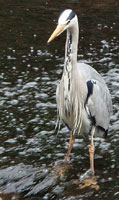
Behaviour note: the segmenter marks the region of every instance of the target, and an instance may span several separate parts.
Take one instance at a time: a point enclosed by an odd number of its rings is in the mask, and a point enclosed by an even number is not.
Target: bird
[[[85,63],[79,62],[77,61],[79,33],[79,29],[78,16],[72,9],[66,9],[60,13],[58,20],[58,23],[56,28],[48,40],[48,44],[66,30],[67,34],[66,33],[65,53],[64,66],[61,80],[57,86],[56,93],[56,98],[58,114],[59,120],[67,126],[70,132],[70,136],[69,145],[65,159],[67,161],[69,160],[71,151],[75,140],[75,135],[79,133],[79,136],[88,137],[90,138],[89,157],[90,155],[90,166],[89,171],[90,169],[93,177],[95,173],[94,164],[94,156],[95,150],[94,141],[94,137],[106,137],[108,132],[110,120],[112,109],[112,104],[111,95],[109,90],[103,78],[94,68],[89,65]]]

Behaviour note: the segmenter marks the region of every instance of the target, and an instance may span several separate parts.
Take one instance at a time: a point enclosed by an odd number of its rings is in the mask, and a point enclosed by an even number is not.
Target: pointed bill
[[[50,42],[56,38],[59,34],[63,32],[63,31],[66,26],[66,24],[62,24],[64,25],[57,26],[53,33],[52,34],[47,42],[49,43]]]

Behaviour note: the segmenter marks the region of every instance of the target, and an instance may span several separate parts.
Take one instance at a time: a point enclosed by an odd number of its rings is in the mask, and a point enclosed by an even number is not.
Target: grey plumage
[[[110,93],[103,79],[99,73],[89,65],[82,63],[77,63],[77,52],[79,32],[78,19],[76,14],[71,10],[67,9],[61,14],[58,21],[58,25],[48,41],[49,42],[51,41],[65,30],[67,30],[67,35],[65,49],[65,60],[63,74],[60,82],[58,86],[57,85],[56,96],[58,113],[60,121],[64,122],[71,131],[72,134],[70,140],[70,145],[66,156],[68,159],[74,140],[73,136],[76,133],[80,134],[84,136],[91,134],[91,146],[89,150],[90,154],[90,167],[94,175],[94,163],[93,159],[94,155],[94,151],[93,136],[95,135],[101,137],[107,135],[110,120],[110,116],[112,108],[112,103]]]
[[[77,19],[71,27],[67,29],[67,35],[65,51],[65,60],[64,69],[61,81],[57,87],[56,95],[57,103],[58,110],[60,118],[74,133],[77,132],[80,134],[85,135],[89,134],[92,126],[94,122],[97,128],[95,132],[100,138],[108,129],[110,119],[110,115],[112,107],[111,98],[109,91],[103,79],[97,71],[88,65],[83,63],[77,63],[77,56],[78,34],[78,22]],[[88,93],[88,89],[87,84],[88,81],[91,81],[93,86],[93,90],[88,99],[86,103]]]

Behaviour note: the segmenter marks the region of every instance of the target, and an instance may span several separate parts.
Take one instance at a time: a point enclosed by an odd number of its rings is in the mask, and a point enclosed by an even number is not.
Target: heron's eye
[[[70,21],[69,19],[67,22],[67,26],[70,22]]]

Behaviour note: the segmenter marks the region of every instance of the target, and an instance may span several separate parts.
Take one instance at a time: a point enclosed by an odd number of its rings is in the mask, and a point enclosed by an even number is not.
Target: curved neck
[[[79,32],[78,21],[77,19],[77,23],[74,24],[71,28],[67,29],[66,45],[65,46],[65,68],[69,67],[68,66],[68,63],[71,63],[72,68],[77,62],[77,52],[78,44]]]

